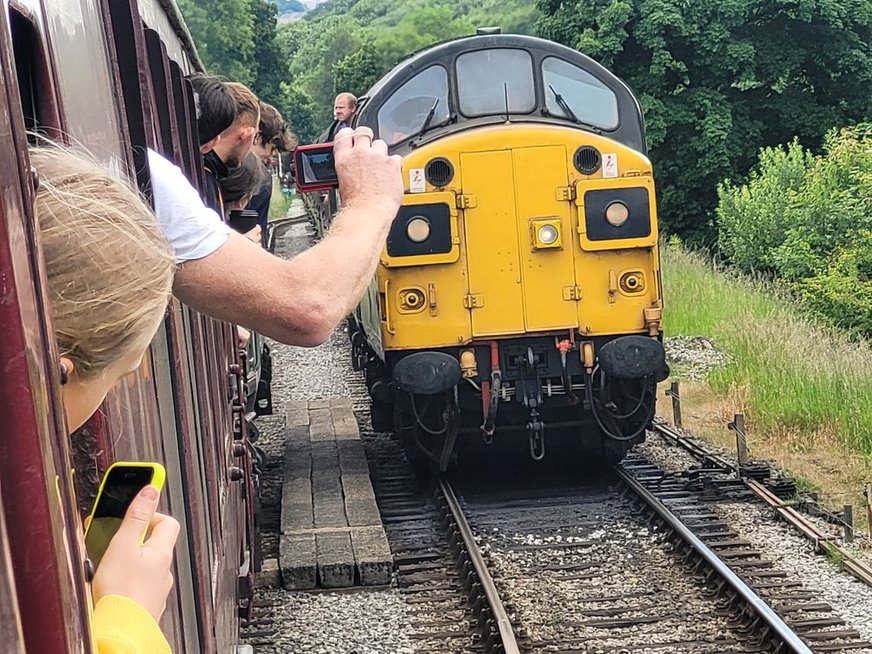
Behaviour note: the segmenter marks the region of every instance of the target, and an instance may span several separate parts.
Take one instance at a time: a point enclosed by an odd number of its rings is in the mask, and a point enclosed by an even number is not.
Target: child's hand
[[[92,589],[95,603],[102,597],[108,595],[125,596],[139,604],[158,621],[166,607],[166,600],[173,584],[171,569],[174,548],[180,529],[179,523],[173,518],[156,512],[159,494],[155,486],[146,486],[132,501],[117,532],[110,542],[93,578]],[[148,529],[148,538],[142,544],[142,536]]]

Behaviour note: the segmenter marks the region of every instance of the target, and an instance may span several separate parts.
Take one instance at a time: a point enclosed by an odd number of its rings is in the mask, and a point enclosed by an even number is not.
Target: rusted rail
[[[812,650],[780,616],[709,547],[652,493],[629,472],[617,465],[614,469],[623,482],[656,513],[663,522],[683,541],[687,544],[702,561],[720,578],[724,580],[749,610],[768,626],[770,633],[791,652],[798,654],[812,654]]]
[[[765,503],[778,513],[783,519],[814,544],[818,551],[839,562],[842,568],[850,574],[872,588],[872,568],[849,554],[832,539],[825,535],[797,510],[783,501],[757,480],[742,477],[739,467],[726,459],[712,452],[700,444],[681,435],[675,428],[658,421],[653,424],[653,429],[657,432],[702,460],[707,466],[722,468],[726,471],[732,470],[741,478],[746,487],[754,493]]]

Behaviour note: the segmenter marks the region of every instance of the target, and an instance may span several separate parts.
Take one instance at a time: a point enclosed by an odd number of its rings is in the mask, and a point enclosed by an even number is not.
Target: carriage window
[[[549,56],[543,61],[542,68],[547,111],[553,115],[572,119],[566,109],[566,105],[580,121],[607,129],[612,129],[618,126],[618,105],[616,95],[602,82],[588,72],[568,62]],[[557,97],[558,93],[565,104],[563,108]]]
[[[431,110],[435,106],[435,110],[429,122],[431,128],[447,121],[450,116],[448,97],[448,75],[445,69],[438,65],[427,68],[398,88],[379,109],[378,118],[379,137],[392,145],[421,131]]]
[[[54,102],[52,88],[48,77],[47,68],[40,45],[40,40],[38,32],[30,20],[15,10],[10,8],[9,13],[13,50],[25,127],[28,132],[28,140],[34,142],[34,134],[39,133],[50,138],[57,138],[59,123]]]
[[[523,50],[502,48],[483,50],[462,54],[457,59],[456,66],[460,111],[467,116],[506,114],[508,104],[508,113],[529,113],[535,108],[536,102],[534,87],[533,64],[530,54]]]

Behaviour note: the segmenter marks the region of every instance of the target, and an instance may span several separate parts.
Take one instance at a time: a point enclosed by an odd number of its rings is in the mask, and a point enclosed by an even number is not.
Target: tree
[[[331,17],[319,22],[317,29],[310,29],[308,36],[299,42],[295,55],[291,58],[288,72],[292,85],[311,99],[314,104],[314,119],[320,125],[322,130],[330,124],[335,92],[334,67],[342,58],[360,49],[364,39],[362,27],[354,18],[347,16]]]
[[[829,128],[853,123],[872,115],[872,4],[865,0],[690,0],[537,0],[542,15],[537,25],[541,35],[574,47],[604,64],[630,85],[639,97],[646,119],[651,157],[659,183],[660,214],[665,228],[695,242],[713,243],[717,231],[711,217],[718,183],[728,178],[740,181],[753,164],[759,148],[788,142],[795,138],[816,149]]]
[[[385,72],[384,55],[377,51],[375,44],[370,41],[366,43],[358,50],[340,59],[333,67],[334,79],[334,89],[338,92],[349,92],[359,97],[365,93]]]
[[[314,117],[315,112],[313,100],[303,91],[287,83],[282,83],[280,97],[276,106],[293,131],[299,138],[300,143],[312,143],[323,129],[316,121]]]
[[[252,90],[263,100],[271,104],[278,102],[280,97],[280,87],[283,77],[276,46],[277,32],[277,6],[268,0],[251,0],[251,6],[253,13],[254,47],[253,57],[255,66]]]
[[[254,82],[256,75],[254,55],[255,50],[254,17],[250,0],[179,0],[179,6],[190,30],[199,53],[208,71],[249,85]]]

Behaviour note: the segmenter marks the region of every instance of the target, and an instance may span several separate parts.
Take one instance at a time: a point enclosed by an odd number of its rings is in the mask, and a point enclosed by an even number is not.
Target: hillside
[[[372,27],[385,29],[395,27],[410,13],[423,9],[432,9],[442,6],[451,7],[455,18],[463,18],[469,21],[473,26],[498,25],[506,32],[532,34],[537,14],[535,3],[525,0],[459,0],[449,3],[436,2],[424,5],[408,0],[329,0],[320,4],[306,16],[307,20],[319,20],[331,17],[350,16]]]
[[[315,9],[318,5],[322,4],[327,0],[274,0],[277,10],[278,21],[282,22],[291,19],[300,17],[310,10]]]

